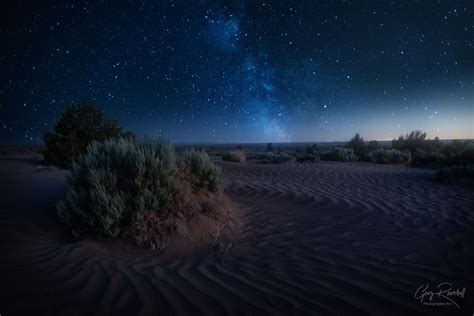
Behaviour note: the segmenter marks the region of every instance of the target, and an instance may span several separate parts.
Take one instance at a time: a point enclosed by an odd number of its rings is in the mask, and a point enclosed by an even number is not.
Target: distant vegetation
[[[369,162],[381,164],[409,164],[411,160],[411,154],[408,152],[404,152],[394,149],[376,149],[369,152],[366,156],[366,160]]]
[[[104,117],[100,109],[95,105],[91,103],[83,102],[68,108],[62,113],[53,130],[45,132],[43,137],[46,149],[43,152],[46,162],[52,165],[63,168],[68,168],[74,160],[78,159],[86,150],[89,144],[96,140],[103,140],[111,138],[134,138],[133,134],[129,132],[123,132],[115,120]]]
[[[100,239],[111,239],[130,236],[139,244],[154,249],[162,247],[166,235],[169,230],[170,219],[186,217],[195,212],[204,212],[217,205],[219,194],[214,192],[219,190],[220,172],[204,151],[187,151],[182,159],[178,159],[173,146],[166,142],[140,143],[133,140],[119,139],[112,139],[104,141],[95,141],[90,144],[85,154],[73,163],[68,181],[72,188],[64,200],[58,203],[58,214],[62,222],[69,227],[76,236],[91,232]]]
[[[381,148],[377,141],[370,141],[367,144],[358,132],[343,148],[334,148],[328,152],[324,152],[320,157],[321,160],[327,160],[348,162],[353,161],[364,161],[372,163],[385,164],[402,164],[414,166],[432,167],[441,168],[438,173],[437,179],[451,179],[461,177],[472,177],[472,167],[474,164],[474,143],[468,140],[464,141],[455,140],[447,144],[443,144],[439,138],[427,139],[427,135],[421,131],[412,131],[410,134],[403,135],[392,141],[392,148]]]
[[[439,169],[436,174],[436,180],[442,182],[448,182],[452,181],[456,179],[468,179],[466,178],[474,179],[474,163],[469,165],[460,165],[445,167]]]
[[[318,146],[315,144],[313,144],[309,146],[306,149],[306,153],[312,155],[317,155],[319,153]]]
[[[427,135],[421,131],[417,130],[405,135],[401,135],[398,139],[392,141],[392,148],[397,149],[403,151],[410,151],[413,155],[417,151],[422,151],[428,153],[442,149],[442,144],[438,137],[432,140],[426,139]]]
[[[266,152],[267,153],[257,155],[256,157],[258,161],[256,162],[264,164],[272,163],[270,164],[276,164],[295,161],[296,159],[295,157],[284,152],[279,152],[275,153],[270,151]]]
[[[246,155],[244,151],[240,149],[241,150],[232,150],[226,153],[222,156],[222,160],[227,161],[233,162],[244,163],[246,160]]]
[[[322,154],[320,158],[321,160],[332,161],[350,162],[358,160],[358,156],[357,156],[352,148],[335,148],[330,152]]]

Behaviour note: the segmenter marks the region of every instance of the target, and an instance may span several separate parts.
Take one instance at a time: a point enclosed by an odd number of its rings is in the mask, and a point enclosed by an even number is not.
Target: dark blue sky
[[[108,116],[115,117],[124,128],[149,137],[165,136],[176,142],[214,142],[321,141],[346,140],[358,131],[367,139],[390,139],[414,129],[423,129],[429,137],[454,138],[474,138],[474,1],[430,1],[165,1],[4,1],[1,5],[0,142],[38,142],[44,130],[51,127],[59,114],[69,105],[82,100],[96,101]]]

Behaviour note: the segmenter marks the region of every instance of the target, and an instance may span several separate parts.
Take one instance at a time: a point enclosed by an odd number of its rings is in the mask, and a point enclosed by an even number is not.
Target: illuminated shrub
[[[196,187],[208,190],[208,191],[213,192],[217,191],[220,178],[221,171],[219,167],[214,164],[207,153],[203,150],[197,151],[193,149],[186,152],[184,157],[186,164],[190,171],[191,179],[192,182]]]
[[[232,150],[234,151],[230,151],[222,156],[222,160],[227,161],[242,163],[244,163],[246,160],[246,155],[244,151],[240,150]]]
[[[131,235],[140,244],[156,248],[170,215],[185,211],[194,194],[203,188],[210,191],[217,190],[219,182],[219,173],[217,167],[213,165],[206,153],[193,151],[186,153],[186,158],[182,164],[178,165],[174,147],[166,142],[140,143],[130,140],[118,139],[92,143],[82,157],[72,164],[71,173],[67,178],[71,188],[64,200],[58,203],[58,214],[61,221],[77,236],[86,233],[92,233],[100,239],[112,239]]]

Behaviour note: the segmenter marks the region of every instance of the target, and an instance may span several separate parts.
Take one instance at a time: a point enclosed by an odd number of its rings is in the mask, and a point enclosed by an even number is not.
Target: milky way
[[[124,128],[148,137],[166,137],[176,142],[250,142],[323,141],[346,140],[358,131],[367,139],[390,139],[415,129],[425,130],[429,137],[454,138],[474,138],[474,2],[470,1],[291,1],[193,2],[152,1],[112,3],[72,1],[42,3],[38,1],[2,3],[1,36],[0,143],[40,142],[43,131],[51,128],[59,114],[68,106],[82,100],[95,101],[110,117],[115,117]]]

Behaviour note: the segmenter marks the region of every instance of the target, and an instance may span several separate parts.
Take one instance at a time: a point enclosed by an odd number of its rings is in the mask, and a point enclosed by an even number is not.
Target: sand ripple
[[[433,171],[393,166],[325,162],[310,164],[284,165],[245,165],[222,163],[227,194],[244,212],[245,222],[241,238],[227,253],[204,252],[183,256],[136,254],[121,252],[107,252],[71,238],[54,217],[54,202],[62,197],[67,189],[63,172],[38,170],[27,161],[2,159],[1,164],[2,195],[0,218],[1,292],[0,313],[7,315],[22,314],[59,314],[63,315],[86,314],[194,314],[216,315],[231,314],[359,314],[392,315],[462,313],[472,314],[474,310],[474,193],[469,188],[438,184],[432,181]],[[414,299],[414,292],[421,284],[430,283],[434,286],[441,282],[450,282],[459,287],[467,287],[467,298],[459,301],[462,308],[424,306]]]

